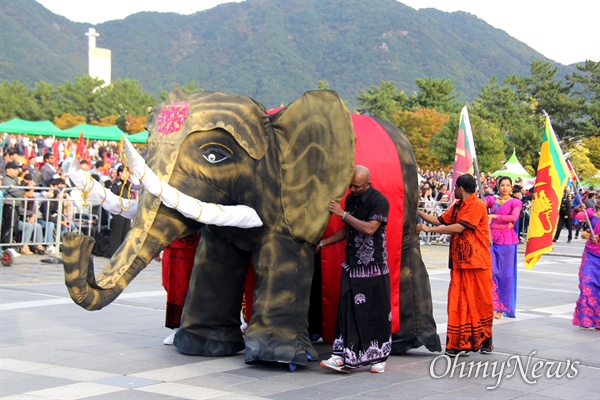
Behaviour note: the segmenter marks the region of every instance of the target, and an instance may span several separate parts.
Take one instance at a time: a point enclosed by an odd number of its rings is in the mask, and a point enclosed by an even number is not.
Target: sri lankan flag
[[[557,226],[559,215],[559,209],[563,192],[570,175],[561,150],[550,122],[548,115],[546,115],[544,132],[533,197],[525,256],[525,266],[531,270],[542,255],[552,250],[553,236]]]
[[[469,174],[474,175],[474,159],[476,159],[476,155],[472,130],[466,105],[461,110],[457,142],[455,156],[455,161],[453,171],[453,181],[452,190],[455,186],[455,184],[458,177],[464,174]],[[476,179],[480,179],[477,176]]]

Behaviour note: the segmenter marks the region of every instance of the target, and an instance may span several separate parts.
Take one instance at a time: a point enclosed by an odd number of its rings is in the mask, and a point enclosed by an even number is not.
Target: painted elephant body
[[[149,133],[146,163],[125,144],[128,161],[145,186],[130,232],[122,245],[99,276],[95,279],[91,258],[92,238],[70,234],[65,236],[63,256],[66,283],[73,300],[86,309],[100,309],[114,300],[137,274],[169,243],[201,228],[202,232],[182,317],[182,325],[173,342],[180,352],[208,356],[220,356],[233,354],[245,348],[247,363],[266,361],[301,364],[318,357],[308,338],[307,325],[310,290],[314,267],[314,246],[322,236],[329,218],[326,206],[330,199],[342,197],[352,176],[355,138],[349,113],[334,91],[310,91],[292,104],[273,115],[268,115],[263,106],[244,96],[204,92],[187,95],[176,89],[153,113],[147,128]],[[243,338],[239,328],[239,314],[248,267],[252,261],[256,274],[252,320]],[[242,206],[258,215],[262,224],[229,225],[223,215],[237,214]],[[216,226],[202,224],[220,220]]]

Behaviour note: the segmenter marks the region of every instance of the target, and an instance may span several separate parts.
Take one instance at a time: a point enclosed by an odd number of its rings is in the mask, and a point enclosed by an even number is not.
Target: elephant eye
[[[200,149],[205,160],[213,164],[219,163],[228,159],[232,157],[233,153],[228,147],[221,144],[212,142],[213,143],[208,143],[200,147]]]

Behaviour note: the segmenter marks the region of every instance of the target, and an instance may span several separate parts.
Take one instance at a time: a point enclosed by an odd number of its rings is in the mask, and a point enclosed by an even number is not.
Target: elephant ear
[[[316,244],[322,236],[329,220],[328,204],[331,199],[341,200],[352,178],[355,148],[355,136],[349,112],[336,92],[328,90],[309,91],[300,98],[271,117],[281,161],[282,201],[286,223],[292,235],[297,239]]]

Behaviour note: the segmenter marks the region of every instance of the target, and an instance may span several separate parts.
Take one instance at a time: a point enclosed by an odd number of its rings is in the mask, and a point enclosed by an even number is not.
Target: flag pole
[[[577,190],[575,191],[576,195],[579,200],[580,204],[583,204],[583,202],[579,192],[579,190],[583,190],[583,188],[577,175],[576,172],[569,159],[566,159],[565,162],[566,162],[569,169],[570,169],[574,176],[578,186],[579,186]],[[589,214],[584,209],[584,213],[588,227],[592,227],[591,220],[590,222]]]
[[[479,197],[484,200],[483,186],[481,180],[479,176],[480,174],[478,165],[477,156],[474,143],[473,134],[467,107],[467,103],[465,103],[465,107],[466,111],[464,116],[465,120],[466,135],[466,139],[469,143],[469,148],[473,150],[472,159],[476,181],[479,189]]]

